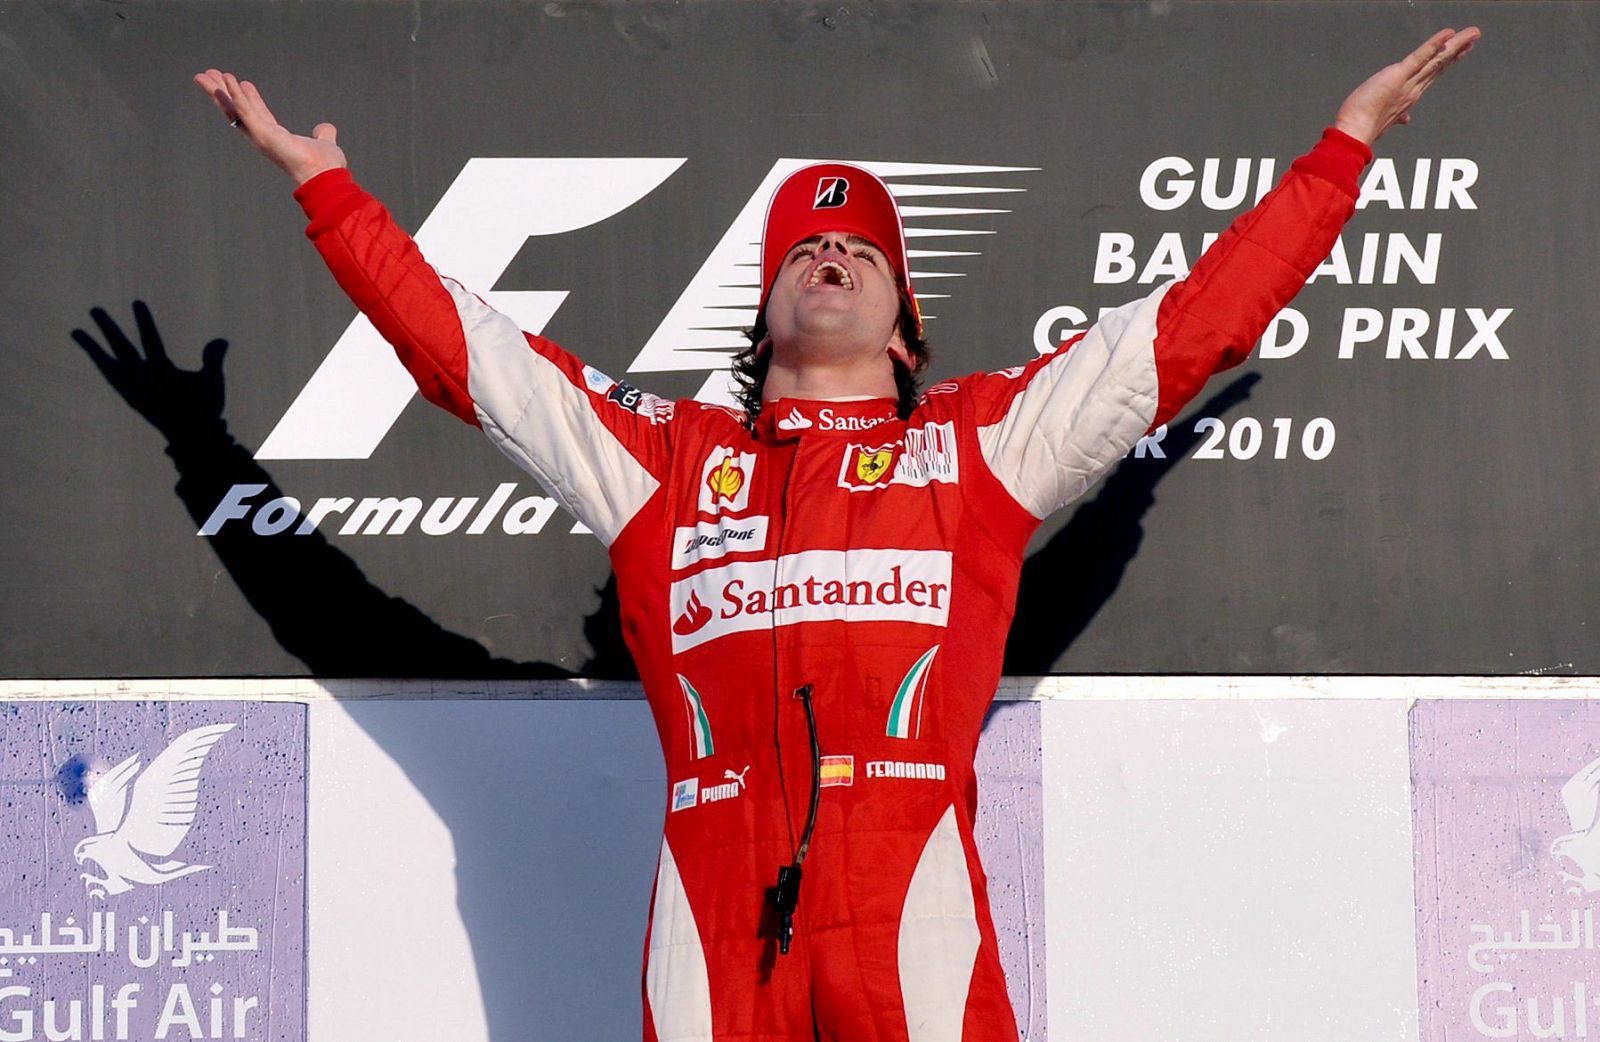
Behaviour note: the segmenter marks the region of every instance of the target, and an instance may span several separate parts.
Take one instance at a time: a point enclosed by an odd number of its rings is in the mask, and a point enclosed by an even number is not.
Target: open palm
[[[336,143],[337,129],[330,123],[318,123],[309,137],[295,134],[283,127],[273,115],[253,83],[239,80],[232,74],[212,68],[194,76],[194,81],[209,95],[229,121],[246,135],[254,146],[293,178],[298,185],[327,170],[347,167],[346,156]]]
[[[1409,123],[1412,109],[1437,78],[1451,65],[1470,50],[1482,34],[1475,26],[1459,31],[1448,29],[1440,30],[1404,59],[1382,69],[1357,87],[1341,106],[1334,124],[1337,128],[1371,145],[1394,125]]]

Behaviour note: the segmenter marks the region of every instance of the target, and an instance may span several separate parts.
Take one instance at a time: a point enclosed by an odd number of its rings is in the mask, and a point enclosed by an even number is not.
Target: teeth
[[[853,282],[848,270],[835,262],[828,261],[820,264],[815,268],[807,286],[815,286],[827,282],[839,285],[846,289],[853,289]],[[828,278],[830,272],[833,277]]]

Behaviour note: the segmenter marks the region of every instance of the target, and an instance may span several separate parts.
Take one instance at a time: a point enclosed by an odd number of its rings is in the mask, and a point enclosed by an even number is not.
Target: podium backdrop
[[[1174,276],[1317,136],[1352,86],[1444,25],[1481,24],[1485,39],[1380,146],[1359,211],[1332,257],[1243,368],[1216,379],[1190,412],[1042,531],[1026,571],[1011,673],[1594,673],[1600,665],[1595,389],[1597,103],[1600,6],[1577,4],[556,3],[9,3],[0,8],[0,247],[9,286],[0,313],[0,547],[0,673],[12,677],[625,675],[603,548],[467,427],[416,399],[305,241],[289,182],[229,129],[189,78],[210,65],[249,75],[290,127],[334,121],[357,176],[419,237],[436,265],[610,375],[665,396],[711,395],[755,297],[745,268],[768,189],[801,159],[850,159],[884,171],[906,208],[938,378],[1021,363],[1115,306]],[[71,336],[101,306],[134,340],[133,300],[147,301],[174,370],[140,352],[99,369]]]

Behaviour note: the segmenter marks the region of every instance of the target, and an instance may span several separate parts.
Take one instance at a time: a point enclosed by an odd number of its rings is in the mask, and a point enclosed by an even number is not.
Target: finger
[[[253,109],[256,109],[265,120],[276,125],[278,121],[266,104],[259,91],[251,81],[242,81],[241,86]]]
[[[202,373],[208,377],[220,381],[222,364],[230,345],[226,339],[218,338],[206,344],[202,351]]]
[[[195,74],[191,79],[209,95],[220,86],[220,79],[214,79],[215,70],[208,70]]]
[[[88,356],[102,374],[109,380],[113,380],[118,374],[118,364],[91,335],[82,329],[73,329],[70,336]]]
[[[312,135],[315,140],[336,144],[337,129],[333,124],[324,122],[318,124],[313,130]]]
[[[226,102],[230,108],[237,112],[237,98],[235,94],[229,87],[229,75],[218,70],[210,70],[212,76],[215,89]]]
[[[131,365],[141,363],[143,360],[119,326],[104,309],[96,307],[90,310],[91,317],[99,327],[103,338],[111,353],[119,362]]]
[[[1436,57],[1449,39],[1455,34],[1455,30],[1446,28],[1438,31],[1402,61],[1401,66],[1408,78],[1415,76],[1432,60]]]
[[[229,120],[230,124],[236,126],[240,125],[240,116],[237,109],[227,95],[225,89],[219,88],[213,95],[213,100],[224,116]]]
[[[214,75],[217,88],[212,94],[234,128],[243,128],[248,120],[244,111],[244,100],[236,79],[231,74],[218,72]]]
[[[133,309],[140,340],[149,361],[164,363],[169,361],[162,340],[147,304],[141,300],[136,300],[133,304]]]
[[[240,120],[247,125],[253,123],[257,116],[251,101],[244,91],[238,79],[232,73],[223,73],[226,89]]]
[[[1481,31],[1476,27],[1469,27],[1454,35],[1445,45],[1442,56],[1446,58],[1446,64],[1452,63],[1468,53],[1481,37]]]
[[[1466,54],[1481,35],[1476,27],[1454,34],[1422,68],[1413,81],[1425,90],[1452,64]]]
[[[196,75],[193,80],[204,89],[217,107],[230,122],[238,119],[238,113],[227,93],[221,73],[216,70],[207,70],[206,73]]]
[[[208,69],[194,75],[193,80],[209,94],[223,87],[220,71],[215,69]]]

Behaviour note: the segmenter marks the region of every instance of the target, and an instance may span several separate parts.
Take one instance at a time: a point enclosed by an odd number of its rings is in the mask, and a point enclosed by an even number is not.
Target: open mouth
[[[853,281],[849,271],[842,265],[833,261],[824,261],[814,268],[806,285],[809,288],[819,286],[835,286],[846,289],[853,289]]]

